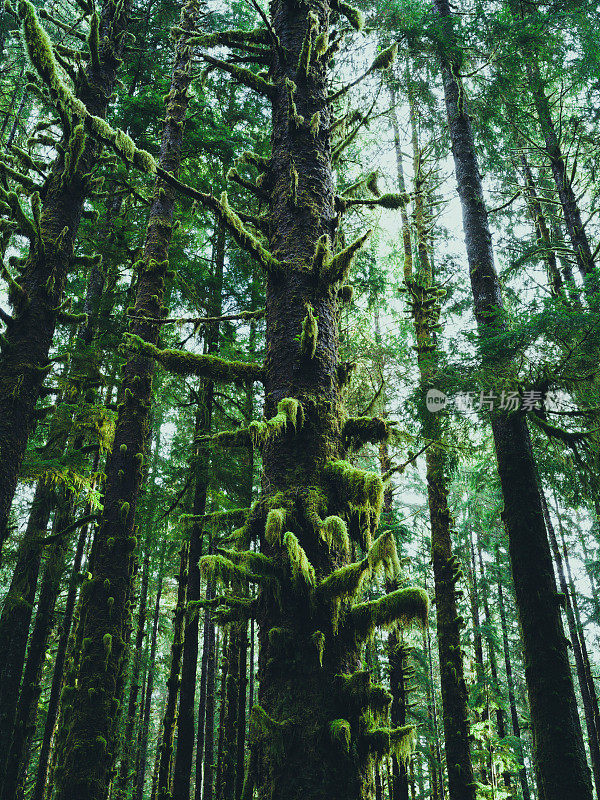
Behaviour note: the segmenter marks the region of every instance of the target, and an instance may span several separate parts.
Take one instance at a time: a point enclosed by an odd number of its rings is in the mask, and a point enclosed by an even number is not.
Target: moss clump
[[[351,727],[349,721],[344,719],[337,719],[329,722],[329,730],[331,741],[349,755],[351,740]]]
[[[366,443],[378,443],[389,439],[391,432],[391,425],[384,418],[363,416],[361,417],[349,418],[344,424],[342,431],[344,446],[353,450],[357,450]]]
[[[401,570],[401,566],[398,558],[395,540],[392,531],[387,531],[380,535],[373,544],[369,550],[367,556],[371,570],[375,572],[380,566],[383,567],[385,576],[389,579],[393,579],[399,575]]]
[[[343,0],[334,0],[331,5],[333,9],[337,11],[344,16],[355,30],[360,31],[364,28],[365,22],[365,17],[363,12],[347,3]]]
[[[378,515],[381,509],[383,500],[383,483],[380,476],[374,472],[364,471],[354,467],[347,460],[339,460],[326,465],[324,472],[327,479],[334,485],[338,492],[341,502],[345,501],[353,508],[360,510],[372,510]]]
[[[252,422],[248,428],[252,440],[254,445],[262,448],[270,437],[280,435],[286,430],[289,424],[296,431],[303,425],[304,419],[303,409],[299,401],[294,398],[284,398],[279,402],[277,407],[278,411],[276,415],[269,420]]]
[[[332,284],[345,281],[348,275],[351,266],[355,257],[365,244],[373,231],[369,229],[348,246],[338,253],[327,263],[324,262],[321,272],[322,279]]]
[[[258,583],[263,583],[267,582],[265,576],[253,573],[243,566],[236,564],[231,560],[221,555],[208,555],[201,558],[199,562],[200,571],[203,576],[221,583],[226,586],[230,580],[236,580],[241,581],[246,580]]]
[[[370,673],[366,670],[361,670],[354,673],[339,675],[340,689],[344,701],[357,715],[367,711],[376,718],[384,721],[388,720],[389,708],[393,699],[392,695],[382,686],[373,686]]]
[[[282,508],[276,508],[268,511],[265,528],[265,537],[267,542],[272,546],[281,545],[283,529],[286,517],[286,511]]]
[[[317,653],[319,661],[320,666],[323,667],[323,658],[326,638],[324,632],[317,630],[312,634],[311,639],[315,646]]]
[[[292,579],[296,585],[302,585],[311,588],[315,586],[315,571],[306,554],[299,542],[297,538],[292,532],[288,531],[283,538],[283,544],[287,551],[291,569]]]
[[[371,71],[376,70],[383,70],[390,67],[396,59],[398,51],[398,44],[396,42],[382,51],[374,60],[370,68]]]
[[[416,587],[412,587],[395,591],[377,600],[358,604],[351,609],[348,619],[358,639],[368,638],[377,627],[386,627],[397,626],[405,627],[412,623],[416,623],[422,627],[426,626],[429,610],[429,597],[425,591]]]
[[[321,536],[326,543],[329,549],[336,549],[348,554],[350,553],[350,540],[346,523],[339,516],[331,515],[324,519],[320,528]]]
[[[315,355],[316,351],[318,336],[318,324],[315,316],[313,306],[309,303],[305,303],[306,315],[303,320],[300,341],[300,349],[302,354],[309,359],[313,359]]]
[[[361,738],[361,742],[369,754],[377,760],[379,760],[391,752],[395,754],[399,762],[406,765],[414,749],[415,733],[414,725],[407,725],[396,728],[376,728],[366,731]]]
[[[130,350],[155,359],[161,363],[165,369],[180,375],[196,375],[223,382],[238,381],[264,381],[264,371],[261,365],[249,362],[230,361],[214,356],[193,354],[182,350],[160,349],[155,346],[132,334],[126,334],[126,345]]]

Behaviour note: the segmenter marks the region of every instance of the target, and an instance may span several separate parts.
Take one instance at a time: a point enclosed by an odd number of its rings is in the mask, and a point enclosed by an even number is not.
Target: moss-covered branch
[[[265,378],[263,367],[257,363],[233,361],[222,359],[216,356],[195,354],[180,350],[166,349],[162,350],[132,334],[126,334],[126,344],[127,348],[147,357],[156,359],[168,371],[181,375],[195,375],[211,379],[217,382],[259,381],[263,383]]]
[[[374,417],[362,416],[347,419],[343,426],[342,433],[345,448],[353,450],[357,450],[367,443],[375,444],[380,442],[384,442],[388,440],[392,431],[393,424],[379,417]]]
[[[303,426],[304,416],[302,406],[298,400],[294,398],[284,398],[278,403],[277,410],[277,414],[269,420],[255,421],[250,424],[248,428],[251,439],[255,446],[262,448],[269,437],[280,435],[290,427],[295,431],[299,430]]]
[[[324,475],[337,491],[340,499],[348,503],[352,508],[365,510],[369,509],[379,513],[383,502],[383,484],[381,478],[377,473],[361,470],[351,465],[348,461],[338,460],[327,465],[324,469]]]
[[[373,728],[363,733],[361,739],[361,745],[374,759],[379,760],[392,752],[396,755],[400,763],[406,764],[413,750],[415,730],[411,724],[396,728]]]
[[[190,41],[191,44],[205,47],[220,46],[225,46],[233,48],[243,48],[245,44],[254,45],[268,45],[270,42],[270,36],[268,30],[260,28],[248,31],[234,29],[218,32],[194,36]]]
[[[214,57],[206,53],[201,53],[200,56],[206,61],[215,67],[229,73],[234,79],[238,83],[270,99],[274,99],[275,95],[275,89],[274,85],[250,70],[240,66]]]
[[[384,193],[377,197],[371,198],[339,198],[340,203],[344,209],[355,206],[380,207],[390,210],[397,210],[403,208],[406,204],[410,202],[410,197],[405,193]]]
[[[306,314],[303,320],[300,341],[300,349],[302,354],[306,357],[310,359],[314,358],[316,351],[318,336],[318,325],[317,320],[314,314],[314,309],[310,303],[305,303]]]
[[[292,532],[288,531],[283,538],[283,545],[287,551],[291,569],[292,579],[296,585],[302,585],[309,588],[313,587],[315,583],[315,571],[306,554],[299,542],[297,538]]]
[[[355,30],[360,31],[364,28],[365,22],[365,18],[363,12],[347,3],[343,0],[332,0],[331,4],[331,8],[344,16]]]
[[[427,621],[429,610],[429,599],[427,593],[420,588],[412,587],[395,591],[376,600],[355,605],[349,612],[346,621],[346,626],[351,629],[358,640],[363,640],[369,637],[377,627],[388,627],[396,625],[404,627],[414,622],[423,627]]]
[[[358,252],[362,249],[373,230],[369,229],[352,243],[328,260],[324,259],[322,265],[321,272],[321,276],[324,281],[332,284],[340,282],[344,283],[348,275],[352,263]]]

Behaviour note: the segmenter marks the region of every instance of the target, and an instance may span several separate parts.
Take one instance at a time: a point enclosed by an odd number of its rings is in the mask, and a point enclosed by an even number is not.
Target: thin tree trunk
[[[39,758],[35,785],[30,800],[43,800],[46,783],[52,738],[58,714],[61,688],[62,687],[68,642],[70,638],[78,586],[78,578],[81,568],[85,544],[88,534],[88,526],[83,526],[80,532],[72,568],[54,664],[53,674]]]
[[[149,735],[152,698],[156,668],[156,656],[160,610],[160,605],[164,578],[163,574],[166,549],[166,537],[163,544],[159,563],[156,596],[153,618],[150,646],[148,676],[141,727],[140,745],[134,792],[134,800],[142,800],[144,792]]]
[[[166,800],[170,795],[173,754],[173,744],[177,715],[177,702],[179,691],[182,653],[183,649],[183,634],[185,614],[188,554],[189,544],[183,544],[180,553],[180,562],[178,578],[178,596],[173,621],[173,641],[171,647],[171,659],[169,676],[167,680],[167,697],[162,725],[162,731],[157,747],[160,752],[156,785],[156,797],[160,800]]]
[[[203,763],[201,789],[201,800],[212,800],[213,796],[214,766],[214,727],[215,705],[215,684],[216,662],[215,630],[212,615],[207,607],[205,623],[207,630],[207,641],[205,640],[207,648],[206,676],[206,693],[204,727]],[[196,791],[196,798],[200,797],[198,785]],[[212,595],[207,586],[207,598]]]
[[[522,413],[510,414],[501,411],[492,415],[491,422],[505,507],[503,517],[508,535],[512,569],[527,665],[526,676],[531,712],[535,759],[543,780],[545,800],[591,800],[592,790],[561,618],[556,596],[551,554],[546,533],[531,444],[526,421]],[[470,121],[466,108],[464,89],[457,82],[458,67],[440,49],[440,59],[452,149],[463,216],[463,223],[476,320],[481,335],[497,333],[504,326],[502,293],[494,264],[491,237]],[[444,27],[445,41],[455,42],[452,17],[448,0],[434,0],[436,9]],[[495,372],[501,367],[498,359],[487,358],[485,367]]]
[[[124,731],[120,766],[115,789],[117,797],[127,797],[134,772],[131,765],[135,723],[138,712],[138,699],[140,687],[140,675],[142,654],[147,614],[147,601],[149,581],[151,548],[153,543],[148,535],[145,544],[145,549],[140,590],[139,605],[136,636],[134,646],[132,670],[126,720]]]
[[[194,720],[194,709],[198,652],[199,612],[186,617],[177,735],[177,746],[173,774],[173,800],[185,800],[189,798],[195,733]],[[205,514],[210,473],[210,452],[208,448],[195,444],[192,468],[195,472],[193,514],[197,518]],[[191,527],[189,553],[187,603],[200,601],[200,575],[198,563],[202,553],[203,525],[195,520]],[[214,252],[214,268],[212,297],[207,309],[209,316],[218,317],[222,312],[222,290],[225,255],[225,227],[218,224]],[[203,380],[197,394],[197,412],[195,430],[195,442],[210,434],[214,388],[211,380]],[[210,356],[218,352],[219,334],[218,324],[212,324],[207,332],[204,351]]]
[[[1,793],[2,800],[12,800],[17,796],[25,778],[30,741],[36,729],[37,704],[41,689],[40,683],[49,639],[54,623],[54,611],[67,558],[70,539],[69,532],[63,532],[72,519],[71,499],[68,492],[63,492],[63,505],[56,516],[53,533],[61,537],[53,544],[47,559],[41,584],[34,627],[31,636],[14,726],[9,758]]]
[[[521,729],[516,706],[515,689],[509,642],[503,590],[502,586],[499,548],[496,545],[496,558],[498,573],[498,598],[503,644],[504,657],[512,730],[514,736],[518,741],[518,753],[523,764],[519,771],[519,778],[523,800],[531,800],[531,797],[527,775],[527,771],[524,762],[524,749],[521,737]],[[541,796],[538,800],[544,800]]]

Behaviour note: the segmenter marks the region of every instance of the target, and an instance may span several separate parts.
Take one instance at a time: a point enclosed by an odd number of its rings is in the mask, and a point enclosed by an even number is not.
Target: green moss
[[[324,633],[320,631],[316,631],[312,634],[311,639],[315,646],[317,652],[319,663],[322,668],[323,665],[323,658],[326,638]]]
[[[369,550],[367,556],[371,570],[375,572],[380,566],[383,567],[385,576],[389,579],[395,578],[400,574],[401,568],[397,553],[395,539],[391,531],[387,531],[380,535],[373,544]]]
[[[312,588],[315,584],[315,571],[306,554],[299,542],[297,538],[292,532],[288,531],[283,538],[283,544],[287,551],[291,569],[292,579],[296,585],[302,585]]]
[[[406,765],[414,749],[415,733],[414,726],[408,725],[397,728],[376,728],[369,730],[363,734],[362,743],[366,748],[370,755],[379,760],[391,752],[395,754],[399,762]]]
[[[305,303],[306,315],[303,320],[300,341],[300,349],[302,354],[310,359],[314,358],[316,351],[318,336],[318,324],[314,314],[314,309],[310,303]]]
[[[329,35],[327,30],[319,33],[314,42],[313,51],[316,58],[322,58],[325,54],[329,46]]]
[[[286,515],[285,509],[281,508],[270,509],[267,515],[265,530],[265,537],[267,542],[273,546],[281,544],[282,539],[283,527],[285,523]]]
[[[391,432],[391,425],[385,420],[378,417],[370,417],[364,416],[360,417],[349,418],[344,424],[342,430],[342,434],[344,446],[353,450],[357,450],[366,443],[374,443],[384,442],[389,439]]]
[[[354,629],[356,636],[360,639],[368,638],[377,627],[386,627],[397,626],[405,627],[412,623],[416,623],[422,627],[426,626],[429,610],[429,599],[427,593],[420,588],[412,587],[395,591],[376,600],[355,605],[349,613],[349,623]]]
[[[329,730],[331,741],[349,755],[351,740],[351,727],[349,721],[344,719],[337,719],[329,722]]]
[[[371,228],[352,243],[334,256],[328,264],[323,264],[321,275],[324,280],[330,283],[344,282],[348,275],[351,266],[355,257],[372,233]]]
[[[160,349],[138,337],[132,334],[126,334],[126,346],[133,351],[158,360],[164,368],[176,374],[183,375],[196,375],[223,382],[236,381],[264,381],[264,371],[261,365],[253,363],[226,360],[215,356],[194,354],[181,350]]]
[[[360,31],[364,28],[365,22],[365,17],[362,11],[341,0],[334,0],[332,3],[332,8],[344,16],[355,30]]]
[[[316,275],[321,275],[331,261],[331,251],[330,238],[328,234],[324,234],[318,239],[313,260],[313,269]]]
[[[306,77],[308,76],[313,50],[313,42],[319,23],[317,15],[311,10],[308,15],[308,25],[301,50],[297,67],[297,74],[298,78]]]
[[[396,59],[398,51],[398,44],[395,43],[382,51],[374,60],[370,68],[372,70],[383,70],[390,67]]]
[[[200,56],[209,63],[215,67],[230,74],[236,82],[249,88],[269,98],[274,98],[274,85],[260,76],[248,69],[233,63],[224,61],[213,57],[205,53],[201,53]]]
[[[303,426],[304,416],[301,403],[296,398],[284,398],[278,403],[277,410],[277,414],[269,420],[263,421],[254,421],[249,425],[248,430],[251,438],[254,445],[261,448],[266,444],[268,438],[280,435],[290,426],[296,431]]]
[[[350,541],[346,523],[339,516],[331,515],[326,518],[322,523],[320,527],[321,536],[326,543],[329,549],[336,549],[348,555],[350,552]]]
[[[352,508],[364,510],[369,509],[378,515],[381,509],[383,500],[383,484],[381,478],[377,473],[361,470],[351,465],[348,461],[340,460],[327,464],[324,470],[325,477],[335,487],[341,501],[347,502]]]

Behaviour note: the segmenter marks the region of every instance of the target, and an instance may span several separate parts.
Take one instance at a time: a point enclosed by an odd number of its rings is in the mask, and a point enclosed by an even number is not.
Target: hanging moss
[[[296,585],[303,585],[310,588],[314,587],[315,583],[315,571],[306,554],[299,542],[297,538],[292,532],[288,531],[283,538],[283,544],[287,551],[291,569],[292,579]]]
[[[306,357],[310,359],[314,358],[316,351],[318,336],[318,326],[317,321],[314,315],[314,309],[310,303],[305,303],[306,316],[304,318],[302,324],[302,330],[300,340],[300,349],[302,354]]]
[[[286,734],[290,729],[292,724],[290,720],[286,720],[279,722],[274,719],[259,705],[254,705],[249,718],[249,743],[251,748],[262,742],[268,743],[271,748],[277,762],[283,761],[285,747],[284,738]]]
[[[355,509],[372,510],[377,516],[381,510],[383,499],[383,484],[381,478],[377,473],[361,470],[351,465],[348,461],[339,460],[326,465],[324,471],[325,477],[333,484],[342,502],[346,502]]]
[[[329,731],[332,742],[343,750],[348,754],[350,753],[351,735],[351,727],[349,721],[344,719],[337,719],[329,722]]]
[[[378,417],[370,417],[365,416],[350,418],[343,424],[342,433],[344,447],[357,450],[366,443],[374,443],[384,442],[389,439],[391,432],[391,427],[390,423],[383,419]]]
[[[305,36],[301,50],[297,67],[297,77],[300,79],[308,77],[309,70],[313,51],[313,42],[319,23],[317,15],[311,10],[308,15],[308,24]]]
[[[351,674],[343,674],[338,676],[340,683],[340,690],[344,703],[358,715],[368,711],[374,718],[384,722],[388,720],[389,714],[389,709],[393,699],[392,695],[382,686],[372,684],[372,679],[368,670],[361,670]]]
[[[342,0],[333,0],[330,6],[344,16],[355,30],[360,31],[364,28],[365,22],[365,18],[363,12],[347,3]]]
[[[196,375],[218,381],[264,381],[264,370],[262,366],[256,363],[225,360],[215,356],[190,353],[182,350],[160,349],[155,346],[132,334],[126,334],[126,346],[133,351],[158,360],[164,368],[176,374],[183,375]]]
[[[372,757],[378,760],[393,752],[400,763],[406,765],[414,749],[415,733],[414,725],[407,725],[396,728],[376,728],[366,731],[361,738],[361,743]]]
[[[350,540],[346,523],[339,516],[331,515],[326,518],[322,523],[320,527],[321,536],[326,543],[329,549],[336,549],[346,554],[350,554]]]
[[[370,68],[372,70],[383,70],[390,67],[396,59],[398,51],[398,44],[395,43],[382,51],[374,60]]]
[[[345,281],[353,261],[355,257],[372,233],[371,228],[368,231],[359,237],[352,243],[334,256],[328,263],[324,263],[321,273],[322,280],[332,284]]]
[[[251,423],[248,429],[254,445],[261,448],[265,445],[268,438],[282,434],[287,429],[289,424],[295,432],[302,427],[304,420],[304,416],[302,406],[298,400],[294,398],[284,398],[277,405],[278,412],[274,417],[269,420],[263,421],[255,421]]]
[[[313,260],[313,270],[317,275],[321,275],[323,271],[330,262],[331,260],[331,251],[330,238],[328,234],[324,234],[318,239]]]
[[[376,600],[355,605],[348,614],[348,625],[353,628],[355,634],[358,639],[368,638],[377,627],[389,627],[397,625],[403,627],[407,626],[413,622],[422,627],[426,626],[429,610],[429,599],[427,593],[419,588],[413,587],[395,591]]]
[[[226,586],[228,582],[233,580],[242,581],[246,580],[258,583],[265,583],[273,578],[266,579],[265,576],[251,572],[243,566],[235,564],[234,562],[222,555],[208,555],[202,557],[199,562],[200,571],[202,575],[210,579],[217,581]]]
[[[319,663],[322,668],[323,665],[323,658],[326,638],[324,632],[317,630],[312,634],[311,639],[315,646],[317,652]]]
[[[371,570],[375,572],[379,566],[383,567],[386,578],[391,579],[395,578],[400,574],[401,568],[397,553],[395,539],[391,531],[387,531],[380,535],[373,544],[369,550],[367,556]]]
[[[285,523],[286,515],[285,509],[281,508],[270,509],[267,515],[265,530],[265,537],[267,542],[273,546],[281,544],[282,540],[283,527]]]

